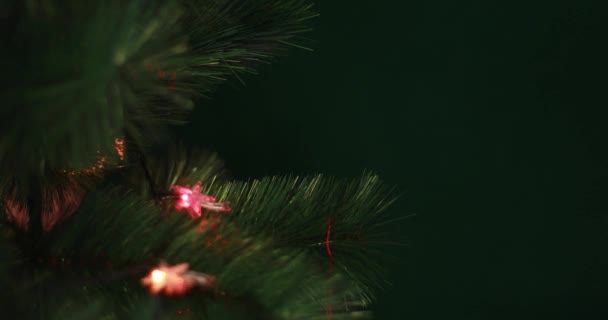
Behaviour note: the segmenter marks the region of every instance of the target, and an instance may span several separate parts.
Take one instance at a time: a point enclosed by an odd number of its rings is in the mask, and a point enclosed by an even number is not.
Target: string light
[[[232,210],[229,205],[229,202],[218,202],[216,198],[207,194],[201,193],[201,182],[199,181],[191,188],[177,185],[173,185],[172,190],[177,194],[177,200],[175,203],[175,208],[179,210],[186,209],[192,218],[200,217],[202,213],[201,212],[203,208],[212,211],[227,212]]]
[[[141,279],[142,285],[147,286],[152,294],[156,294],[163,293],[167,295],[182,295],[189,291],[193,287],[197,286],[208,289],[214,286],[216,281],[216,277],[206,274],[187,270],[189,269],[189,263],[182,263],[174,266],[170,266],[163,264],[153,270],[145,277]]]

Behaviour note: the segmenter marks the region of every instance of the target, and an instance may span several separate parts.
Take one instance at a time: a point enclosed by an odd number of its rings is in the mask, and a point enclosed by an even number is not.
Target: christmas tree
[[[4,287],[1,300],[3,314],[12,319],[277,319],[338,319],[370,316],[367,311],[381,280],[378,243],[384,236],[377,231],[384,221],[381,214],[394,198],[376,175],[367,172],[357,179],[343,180],[321,176],[278,176],[235,182],[224,168],[216,153],[194,150],[168,138],[167,126],[188,121],[188,111],[210,94],[218,84],[254,71],[256,66],[293,47],[301,47],[301,34],[310,28],[309,21],[317,15],[308,0],[227,0],[135,1],[17,0],[2,2],[2,69],[11,79],[2,88],[3,106],[0,110],[0,233],[0,281]]]

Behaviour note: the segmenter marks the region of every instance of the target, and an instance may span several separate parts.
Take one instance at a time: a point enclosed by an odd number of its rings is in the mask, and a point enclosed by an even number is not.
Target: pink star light
[[[213,211],[218,211],[222,212],[231,211],[231,209],[228,202],[217,202],[216,198],[207,194],[201,193],[201,182],[199,181],[191,188],[175,185],[172,186],[172,190],[176,193],[177,199],[175,206],[177,210],[186,209],[192,218],[200,217],[202,208]]]

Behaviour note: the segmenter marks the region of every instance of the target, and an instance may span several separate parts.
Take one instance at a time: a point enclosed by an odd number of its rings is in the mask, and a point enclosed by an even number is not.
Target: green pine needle
[[[166,158],[150,161],[150,171],[155,173],[154,184],[161,193],[170,192],[172,184],[190,186],[198,181],[202,182],[203,192],[213,195],[220,201],[229,201],[233,211],[222,215],[222,220],[254,234],[260,234],[274,239],[278,247],[299,250],[305,249],[323,264],[327,265],[326,240],[329,222],[332,221],[331,240],[334,268],[347,274],[357,289],[356,299],[367,305],[374,300],[374,292],[385,286],[377,275],[385,272],[381,262],[386,260],[382,252],[387,246],[399,245],[387,241],[388,237],[382,234],[380,228],[387,218],[383,213],[396,198],[377,176],[371,173],[365,173],[358,179],[342,180],[320,175],[305,177],[290,176],[284,177],[271,177],[247,182],[229,181],[222,174],[220,162],[215,156],[193,156],[182,152],[172,151]],[[134,185],[146,185],[146,180],[141,171],[135,171],[131,180]],[[194,168],[209,168],[203,171]]]
[[[73,309],[80,303],[104,305],[100,310],[111,318],[124,318],[133,312],[143,312],[142,302],[158,300],[173,306],[186,301],[193,309],[205,305],[196,318],[201,318],[207,312],[221,313],[232,310],[255,311],[254,319],[312,319],[324,317],[325,304],[331,301],[336,305],[342,305],[346,298],[352,296],[350,289],[340,279],[339,274],[329,279],[325,269],[316,267],[308,254],[301,250],[288,250],[275,246],[274,241],[261,235],[246,232],[223,223],[217,231],[197,232],[196,222],[181,214],[166,215],[153,205],[145,203],[133,194],[116,189],[112,191],[100,191],[90,194],[83,203],[78,213],[46,236],[40,264],[30,271],[23,265],[10,267],[13,286],[18,288],[2,300],[3,308],[24,313],[42,311],[48,314],[60,314],[85,311]],[[151,297],[137,281],[144,275],[163,260],[171,264],[188,262],[192,270],[217,275],[217,292],[224,293],[216,297],[200,290],[179,299]],[[22,310],[20,304],[10,305],[14,301],[26,301],[29,296],[44,295],[36,307]],[[157,304],[149,304],[163,314],[173,314],[176,310]],[[336,311],[336,319],[350,317],[350,311]],[[217,234],[222,235],[226,242],[217,242]],[[50,268],[50,259],[58,259]],[[328,289],[331,284],[334,293],[329,294]]]
[[[222,81],[255,71],[255,67],[292,47],[308,50],[299,35],[309,30],[309,19],[316,17],[309,0],[186,0],[158,2],[150,1],[11,0],[7,8],[7,33],[1,37],[6,49],[1,51],[0,65],[13,81],[1,89],[0,97],[6,103],[0,110],[0,210],[8,212],[12,200],[24,205],[39,204],[47,231],[37,243],[5,216],[0,223],[0,282],[6,289],[0,298],[1,309],[16,318],[145,319],[170,319],[187,307],[194,319],[325,319],[326,304],[333,304],[333,319],[368,317],[366,309],[380,285],[382,248],[388,244],[379,230],[386,219],[382,213],[394,198],[377,176],[366,172],[361,178],[345,181],[319,175],[307,177],[272,177],[244,182],[231,181],[215,154],[188,151],[179,146],[171,149],[163,160],[142,153],[163,134],[164,125],[185,122],[195,96],[208,95]],[[197,290],[179,298],[152,296],[137,281],[163,260],[171,264],[189,262],[191,269],[218,277],[215,292]],[[218,227],[198,231],[200,221],[188,219],[187,213],[171,210],[173,200],[159,198],[175,184],[190,185],[202,181],[204,192],[231,203],[232,213],[207,213],[202,217],[219,223]],[[128,156],[124,168],[116,168],[117,158],[113,143],[116,137],[126,138]],[[71,175],[72,170],[92,167],[102,156],[106,161],[106,170]],[[330,246],[333,254],[330,260],[325,246]]]
[[[256,61],[266,60],[283,49],[300,33],[309,29],[305,21],[313,15],[308,1],[282,0],[239,1],[193,0],[154,2],[139,0],[128,2],[113,0],[106,1],[50,0],[17,2],[13,0],[9,13],[9,27],[15,31],[7,40],[0,60],[5,72],[13,77],[11,83],[0,90],[0,97],[6,103],[0,112],[0,187],[12,184],[28,185],[31,176],[42,177],[48,169],[86,168],[94,164],[99,156],[114,157],[113,142],[115,137],[125,136],[140,149],[155,142],[165,124],[183,123],[193,106],[191,98],[196,95],[206,95],[218,83],[241,72],[252,72]]]

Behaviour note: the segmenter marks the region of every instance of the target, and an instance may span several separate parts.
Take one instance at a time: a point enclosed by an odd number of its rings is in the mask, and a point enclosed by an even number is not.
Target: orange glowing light
[[[100,173],[105,167],[107,161],[106,157],[101,156],[96,162],[93,166],[87,168],[76,170],[63,170],[64,173],[74,176],[75,175],[86,174],[95,175]],[[115,149],[120,160],[124,160],[124,139],[119,138],[115,138],[114,143]]]
[[[167,273],[163,271],[157,269],[151,272],[151,278],[153,282],[154,283],[158,285],[164,285],[165,282],[167,277]]]
[[[185,293],[196,284],[195,280],[188,272],[188,263],[183,263],[173,266],[162,265],[156,268],[141,280],[142,284],[149,287],[150,292],[153,294],[163,293],[167,295],[181,295]]]
[[[120,160],[124,160],[124,139],[119,138],[115,138],[114,141],[115,148]]]

